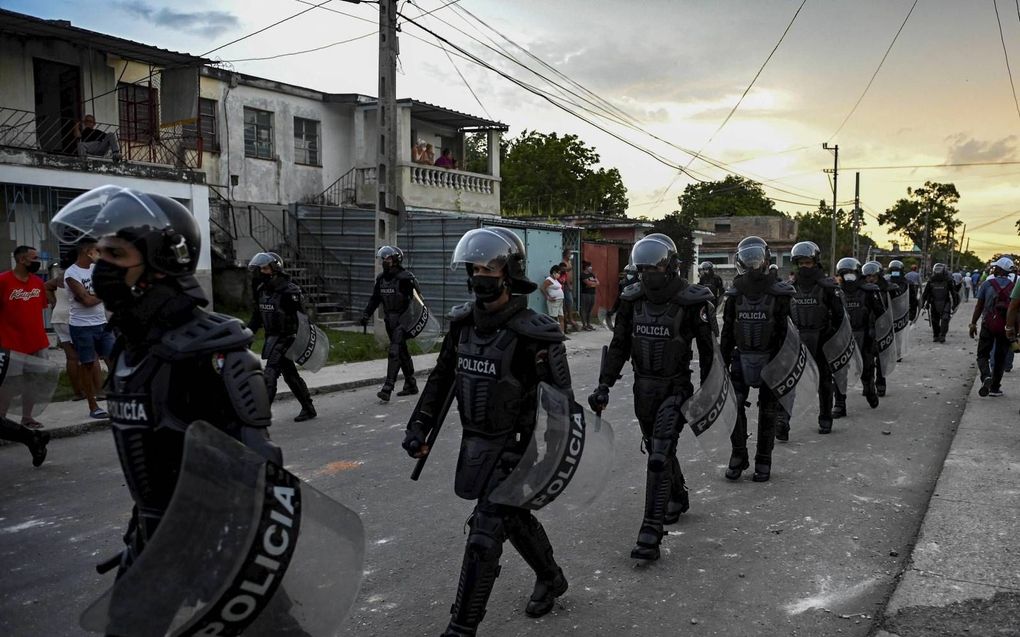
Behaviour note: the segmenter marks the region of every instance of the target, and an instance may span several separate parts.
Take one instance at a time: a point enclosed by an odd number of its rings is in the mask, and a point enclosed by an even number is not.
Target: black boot
[[[515,516],[508,516],[504,523],[509,540],[525,561],[537,575],[533,592],[524,611],[531,617],[541,617],[553,609],[556,598],[563,595],[569,587],[561,569],[554,560],[552,547],[545,530],[535,517],[528,512]]]
[[[455,603],[451,606],[451,620],[444,635],[452,637],[473,637],[485,614],[487,602],[500,571],[499,560],[502,552],[503,532],[501,521],[490,516],[480,516],[476,513],[471,520],[472,529],[465,550]]]
[[[883,383],[879,384],[876,384],[876,392],[878,397],[886,397],[886,385]]]
[[[756,482],[764,482],[770,480],[771,461],[771,457],[756,455],[754,473],[751,479]]]
[[[776,427],[776,433],[775,438],[777,440],[785,442],[789,441],[790,426],[789,417],[784,411],[779,417]]]
[[[730,480],[738,480],[742,472],[749,467],[748,453],[746,447],[742,448],[733,448],[728,467],[725,473],[725,477]]]
[[[664,525],[670,525],[675,524],[679,521],[680,515],[689,510],[689,492],[686,486],[684,477],[680,469],[678,462],[674,456],[673,461],[673,466],[672,485],[670,498],[667,504],[666,511],[664,518]]]
[[[639,533],[636,544],[631,553],[632,558],[640,561],[649,562],[658,560],[660,556],[659,546],[663,535],[663,524],[671,491],[671,483],[669,471],[655,471],[647,470],[646,475],[646,496],[644,517]]]
[[[553,609],[556,598],[561,596],[568,590],[568,583],[561,569],[557,568],[557,573],[550,579],[537,578],[536,582],[531,596],[525,610],[526,615],[535,618],[546,615]]]
[[[832,418],[819,417],[818,421],[819,429],[819,434],[827,434],[831,433],[832,428],[833,424]],[[833,410],[833,415],[835,415],[835,410]],[[778,433],[777,436],[778,439]]]
[[[32,438],[31,442],[27,443],[32,456],[32,462],[33,466],[38,467],[42,465],[46,458],[47,454],[47,445],[50,439],[50,433],[43,431],[36,431],[32,433]]]
[[[836,395],[834,401],[834,405],[832,411],[832,419],[847,417],[846,396]]]
[[[387,383],[382,386],[379,392],[377,392],[377,396],[380,400],[387,403],[390,399],[393,388],[393,384]]]
[[[317,413],[314,407],[311,403],[309,403],[303,406],[299,414],[294,418],[294,422],[301,422],[313,419],[317,417]]]
[[[869,405],[872,409],[877,408],[879,404],[879,396],[876,389],[873,385],[865,388],[864,395]]]
[[[412,377],[408,379],[406,377],[405,380],[404,385],[401,391],[397,392],[397,396],[406,396],[420,393],[415,379]]]

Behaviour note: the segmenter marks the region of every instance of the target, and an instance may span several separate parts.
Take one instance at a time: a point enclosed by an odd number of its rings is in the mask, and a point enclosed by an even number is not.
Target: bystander
[[[599,281],[593,270],[592,262],[588,261],[582,261],[581,288],[581,316],[583,329],[589,331],[595,330],[591,323],[591,318],[596,300]]]
[[[550,268],[549,275],[539,287],[546,301],[547,307],[547,314],[558,321],[563,332],[565,333],[565,322],[563,314],[563,302],[564,294],[562,286],[559,279],[560,275],[560,266],[555,265]]]
[[[98,253],[95,240],[86,237],[77,244],[77,260],[65,271],[65,283],[69,292],[69,333],[79,358],[81,387],[88,403],[89,417],[98,419],[108,418],[109,414],[98,405],[98,393],[102,380],[99,358],[106,359],[106,365],[110,368],[109,358],[114,344],[114,337],[108,326],[105,309],[101,300],[95,295],[92,278]]]

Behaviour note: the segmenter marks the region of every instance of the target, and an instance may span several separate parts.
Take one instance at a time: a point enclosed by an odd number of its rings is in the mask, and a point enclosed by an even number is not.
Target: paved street
[[[617,449],[610,486],[592,508],[575,517],[541,514],[571,587],[548,617],[533,621],[522,614],[532,583],[530,572],[508,543],[482,635],[868,635],[909,553],[973,379],[973,341],[966,339],[964,322],[958,316],[947,344],[935,347],[919,333],[918,348],[889,380],[889,395],[875,411],[859,395],[849,397],[850,418],[837,421],[832,435],[819,436],[813,423],[794,423],[791,443],[777,443],[771,483],[729,482],[722,477],[723,467],[692,455],[683,464],[691,490],[692,508],[664,541],[663,560],[648,567],[636,567],[629,555],[641,517],[645,468],[632,411],[629,368],[615,389],[605,417],[617,428]],[[404,399],[380,406],[372,387],[318,397],[319,420],[298,425],[281,418],[272,435],[283,448],[288,467],[321,490],[360,512],[370,541],[362,590],[343,635],[437,635],[445,625],[453,598],[471,504],[453,496],[452,485],[458,431],[452,415],[420,483],[407,480],[413,465],[398,445],[413,401]],[[93,565],[118,551],[130,504],[108,432],[97,432],[51,442],[50,460],[33,471],[21,446],[0,447],[0,479],[9,489],[0,502],[0,562],[8,574],[0,585],[0,632],[11,635],[78,635],[77,615],[113,578],[96,574]],[[599,358],[594,350],[573,353],[571,364],[579,397],[587,394],[595,380]],[[277,410],[291,416],[297,405],[284,401]]]

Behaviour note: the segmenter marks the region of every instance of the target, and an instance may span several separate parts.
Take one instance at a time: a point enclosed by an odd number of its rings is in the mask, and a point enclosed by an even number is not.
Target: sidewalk
[[[975,381],[931,499],[910,559],[888,604],[877,637],[899,637],[955,635],[1020,635],[1020,430],[1018,369],[1003,377],[1003,398],[979,397],[980,380]]]
[[[387,359],[374,360],[328,366],[313,374],[305,371],[300,372],[313,395],[338,392],[368,386],[381,385],[385,379]],[[66,401],[50,404],[38,419],[45,425],[40,431],[48,431],[53,438],[69,437],[104,428],[109,425],[109,420],[97,420],[88,418],[88,409],[85,401]],[[569,357],[601,350],[601,346],[609,344],[611,332],[603,327],[591,332],[570,333],[567,348]],[[437,353],[413,356],[416,377],[421,378],[426,376],[434,369]],[[294,397],[281,378],[277,400],[289,400]],[[105,403],[100,400],[100,405],[105,407]]]

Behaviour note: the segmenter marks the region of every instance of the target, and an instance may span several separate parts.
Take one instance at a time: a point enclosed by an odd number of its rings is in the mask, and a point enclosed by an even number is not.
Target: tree
[[[729,175],[721,181],[709,181],[688,185],[679,199],[681,209],[696,217],[753,216],[767,215],[772,216],[785,216],[783,212],[777,210],[773,201],[767,197],[762,186],[758,183],[735,175]]]
[[[828,254],[831,248],[831,231],[832,209],[825,201],[820,200],[818,210],[796,214],[795,219],[798,223],[797,230],[797,241],[812,241],[820,247],[824,256],[821,262],[829,263]],[[851,214],[842,209],[837,213],[836,259],[853,255],[853,227]],[[861,256],[867,254],[868,248],[875,245],[872,239],[862,233],[859,240]],[[862,225],[866,222],[862,218]]]
[[[951,237],[962,223],[955,217],[959,210],[953,206],[959,201],[960,195],[954,184],[926,181],[923,187],[907,190],[908,197],[897,201],[877,218],[879,222],[890,227],[892,231],[906,237],[915,245],[923,249],[926,245],[932,253],[936,245],[949,245]],[[926,241],[925,230],[929,226],[929,234]]]
[[[652,232],[665,234],[671,238],[677,246],[681,267],[681,272],[688,272],[694,260],[694,252],[693,231],[696,227],[696,218],[690,213],[682,210],[678,210],[668,214],[664,217],[653,222]]]
[[[600,161],[600,157],[594,148],[588,146],[575,135],[546,134],[535,131],[524,131],[517,137],[504,142],[501,154],[501,195],[504,214],[547,214],[554,217],[577,213],[586,210],[609,216],[620,217],[625,215],[628,205],[626,189],[616,168],[594,168]]]
[[[465,136],[465,145],[464,170],[470,172],[485,174],[489,174],[488,147],[488,139],[486,133],[470,133]]]

